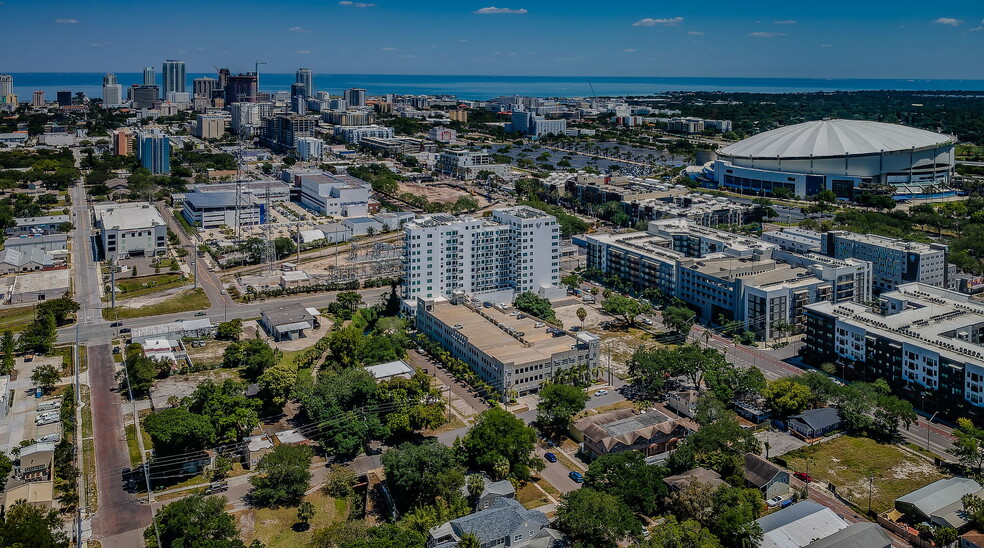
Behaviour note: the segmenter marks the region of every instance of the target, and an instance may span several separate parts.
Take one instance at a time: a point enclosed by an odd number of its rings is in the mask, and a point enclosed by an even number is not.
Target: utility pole
[[[194,271],[194,289],[198,289],[198,251],[196,247],[192,244],[192,254],[193,260],[192,260]]]
[[[115,261],[112,259],[110,259],[111,285],[110,289],[111,299],[111,308],[115,310],[116,301],[115,297],[116,291],[115,276],[116,270]]]

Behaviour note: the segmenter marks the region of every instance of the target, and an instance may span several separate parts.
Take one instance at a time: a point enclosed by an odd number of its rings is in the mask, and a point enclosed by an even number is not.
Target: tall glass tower
[[[143,69],[143,85],[152,85],[156,84],[155,70],[153,66],[148,66]]]
[[[162,98],[166,98],[169,92],[185,92],[186,88],[186,83],[185,62],[178,60],[166,60],[163,65],[162,74],[163,79],[162,94]]]
[[[314,97],[316,94],[313,84],[313,75],[310,68],[301,68],[296,71],[295,83],[302,84],[304,85],[305,95],[308,97]]]

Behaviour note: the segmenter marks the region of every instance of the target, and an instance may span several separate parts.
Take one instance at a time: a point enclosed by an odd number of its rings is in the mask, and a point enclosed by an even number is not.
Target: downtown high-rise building
[[[103,79],[102,91],[103,107],[114,107],[122,105],[122,88],[117,79],[113,73],[106,73]]]
[[[185,93],[186,89],[186,81],[185,62],[180,60],[166,60],[163,65],[162,74],[162,97],[166,98],[169,92]]]
[[[212,98],[214,92],[218,85],[218,80],[210,77],[203,77],[201,78],[197,78],[193,80],[193,93],[194,97],[199,97]]]
[[[4,96],[13,95],[13,77],[8,74],[0,74],[0,97]]]
[[[32,106],[36,107],[40,107],[45,106],[45,93],[43,90],[33,91],[32,102]]]
[[[225,96],[225,102],[228,104],[239,102],[248,102],[253,103],[257,102],[258,78],[254,72],[249,74],[229,75],[226,77]]]
[[[140,132],[137,137],[137,154],[141,164],[145,168],[155,175],[170,175],[170,144],[168,136],[158,129],[153,129],[145,132]]]
[[[316,96],[313,81],[313,75],[310,68],[301,68],[296,71],[295,82],[304,85],[305,92],[307,97],[312,97]]]
[[[366,90],[359,88],[350,88],[344,92],[344,98],[348,106],[353,107],[362,107],[366,106]]]
[[[68,106],[72,105],[72,92],[68,90],[61,90],[56,93],[56,99],[59,106]]]
[[[153,66],[148,66],[143,69],[143,85],[156,85],[156,79],[155,70]]]

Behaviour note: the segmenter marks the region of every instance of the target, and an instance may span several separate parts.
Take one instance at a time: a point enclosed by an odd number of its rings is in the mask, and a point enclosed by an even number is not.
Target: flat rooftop
[[[549,326],[535,328],[535,323],[539,321],[529,317],[518,319],[520,312],[513,308],[503,311],[493,307],[474,310],[465,305],[454,305],[445,300],[437,300],[430,312],[433,316],[448,326],[461,325],[459,332],[466,337],[467,341],[490,356],[506,364],[513,363],[518,364],[543,361],[558,353],[569,351],[578,342],[574,334],[568,331],[565,335],[556,337],[546,331]],[[507,327],[526,334],[522,337],[529,342],[529,346],[498,327]]]
[[[907,308],[892,315],[882,315],[871,311],[869,307],[853,302],[830,303],[826,301],[808,305],[808,309],[834,316],[864,328],[867,332],[877,334],[887,338],[929,348],[947,358],[960,363],[971,361],[984,366],[984,345],[958,339],[957,335],[964,333],[970,338],[984,325],[984,306],[977,304],[966,295],[922,283],[911,283],[898,286],[897,290],[882,294],[883,298],[907,300]]]
[[[101,227],[105,229],[131,230],[146,228],[151,226],[166,225],[158,210],[147,203],[135,203],[119,204],[111,203],[109,204],[99,204],[93,207],[97,217],[101,222]]]
[[[673,261],[685,259],[685,255],[666,247],[671,244],[667,238],[651,234],[647,232],[633,232],[621,234],[597,234],[589,236],[587,240],[593,240],[602,243],[630,249],[652,258],[667,261]]]
[[[313,317],[307,311],[306,307],[299,303],[290,303],[268,308],[261,309],[261,313],[270,325],[277,327],[284,326],[300,322],[308,322],[313,321]]]
[[[878,246],[903,251],[914,251],[922,253],[929,252],[938,250],[932,249],[930,244],[918,242],[907,241],[874,234],[866,234],[844,231],[836,231],[836,236],[839,238]]]
[[[42,272],[21,274],[13,277],[14,281],[13,293],[16,294],[52,290],[70,287],[71,273],[71,269],[65,269],[51,270]]]

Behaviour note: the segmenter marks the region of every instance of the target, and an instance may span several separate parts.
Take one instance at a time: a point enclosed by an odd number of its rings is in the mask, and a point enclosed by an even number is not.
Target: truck
[[[62,400],[58,399],[59,400],[53,400],[47,401],[40,403],[38,407],[38,411],[54,411],[60,409],[62,405]]]

